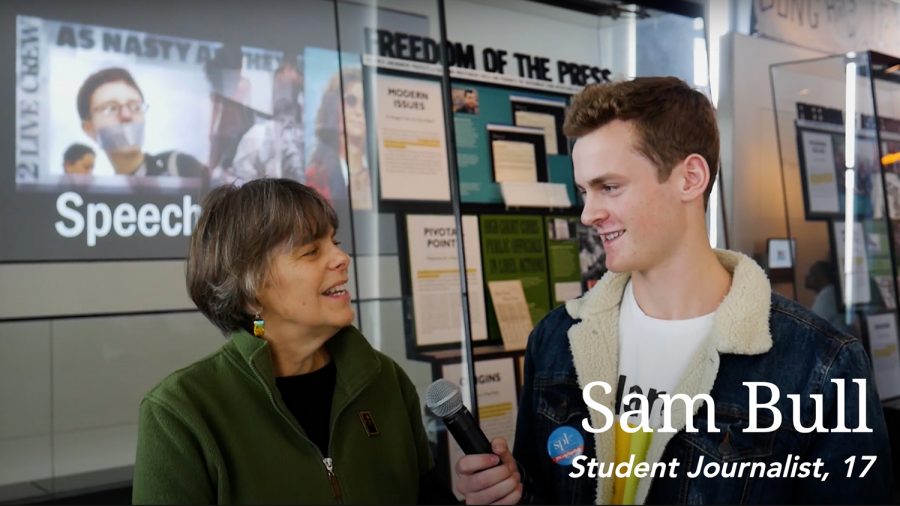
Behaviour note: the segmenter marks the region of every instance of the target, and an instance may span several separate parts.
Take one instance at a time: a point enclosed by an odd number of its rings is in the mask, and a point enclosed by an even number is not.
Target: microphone
[[[445,425],[465,454],[492,454],[491,444],[470,413],[463,404],[460,391],[457,385],[450,381],[442,378],[437,380],[430,385],[426,392],[426,405],[432,412],[443,420]]]

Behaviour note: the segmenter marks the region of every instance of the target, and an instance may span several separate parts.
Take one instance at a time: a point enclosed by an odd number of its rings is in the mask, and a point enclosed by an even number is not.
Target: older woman
[[[334,210],[316,191],[287,179],[259,179],[238,187],[217,187],[208,197],[191,243],[186,272],[188,291],[201,312],[230,339],[218,352],[165,378],[141,403],[133,503],[412,503],[420,499],[420,480],[429,476],[432,466],[415,388],[398,364],[374,349],[351,324],[354,317],[347,289],[349,258],[333,238],[338,225]]]

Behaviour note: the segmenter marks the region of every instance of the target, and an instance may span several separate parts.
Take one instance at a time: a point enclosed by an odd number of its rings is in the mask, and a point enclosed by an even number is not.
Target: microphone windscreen
[[[453,414],[463,407],[460,390],[457,385],[448,380],[441,378],[432,383],[426,391],[425,400],[427,406],[437,416],[443,418]]]

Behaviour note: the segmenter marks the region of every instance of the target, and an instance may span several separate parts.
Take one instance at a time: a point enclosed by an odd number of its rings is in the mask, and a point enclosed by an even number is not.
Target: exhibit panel
[[[784,276],[793,283],[795,295],[799,286],[815,293],[814,299],[801,301],[840,330],[860,337],[867,346],[879,395],[884,402],[900,397],[900,361],[897,313],[898,234],[900,230],[900,178],[897,162],[900,148],[900,120],[897,116],[900,60],[876,52],[860,52],[772,66],[770,71],[776,112],[789,237],[771,248],[766,263],[770,273]]]

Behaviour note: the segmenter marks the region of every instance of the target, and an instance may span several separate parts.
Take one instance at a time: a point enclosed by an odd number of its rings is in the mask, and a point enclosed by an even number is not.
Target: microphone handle
[[[464,405],[461,409],[443,419],[446,426],[458,444],[465,454],[492,454],[491,444],[476,422],[474,418]]]

